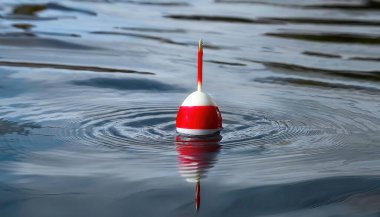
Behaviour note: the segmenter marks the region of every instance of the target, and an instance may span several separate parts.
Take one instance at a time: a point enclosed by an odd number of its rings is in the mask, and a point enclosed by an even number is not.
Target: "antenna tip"
[[[203,48],[203,40],[201,38],[199,41],[199,50],[202,50]]]

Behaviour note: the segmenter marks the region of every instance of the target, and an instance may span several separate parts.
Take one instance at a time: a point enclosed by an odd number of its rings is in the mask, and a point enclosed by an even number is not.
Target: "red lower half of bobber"
[[[179,133],[195,135],[206,135],[216,133],[222,129],[222,119],[221,114],[217,106],[181,106],[178,112],[176,122],[176,128]]]

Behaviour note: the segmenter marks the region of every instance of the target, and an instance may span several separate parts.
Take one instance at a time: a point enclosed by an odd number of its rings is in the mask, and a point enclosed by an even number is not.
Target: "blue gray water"
[[[375,1],[334,1],[320,0],[306,1],[236,0],[195,1],[176,0],[70,0],[49,2],[33,0],[2,0],[0,4],[0,216],[219,216],[369,216],[380,216],[380,3]],[[218,103],[224,119],[224,128],[219,138],[178,138],[175,131],[176,110],[184,98],[196,88],[196,61],[197,43],[200,38],[205,39],[204,88]],[[195,209],[195,181],[201,179],[201,200],[198,214]]]

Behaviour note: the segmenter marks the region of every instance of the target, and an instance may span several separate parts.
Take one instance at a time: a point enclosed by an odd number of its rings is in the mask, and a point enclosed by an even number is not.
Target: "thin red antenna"
[[[202,38],[199,42],[198,51],[198,91],[202,91],[202,75],[203,71],[202,73],[203,67],[203,43]]]

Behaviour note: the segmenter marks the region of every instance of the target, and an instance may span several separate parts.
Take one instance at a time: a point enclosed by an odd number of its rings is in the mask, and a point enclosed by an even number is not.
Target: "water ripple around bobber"
[[[174,153],[175,147],[174,146],[176,133],[175,128],[175,122],[177,106],[169,104],[159,104],[148,104],[132,106],[127,108],[123,108],[114,106],[102,106],[96,107],[87,112],[79,119],[67,122],[61,133],[65,139],[76,141],[80,141],[87,145],[135,152],[169,154]],[[224,122],[224,128],[221,134],[223,138],[221,142],[222,148],[226,153],[230,153],[254,150],[259,146],[268,144],[272,145],[281,144],[287,140],[299,136],[305,136],[319,134],[323,131],[288,120],[276,120],[258,113],[253,110],[246,110],[239,108],[228,106],[223,106],[222,110]]]

